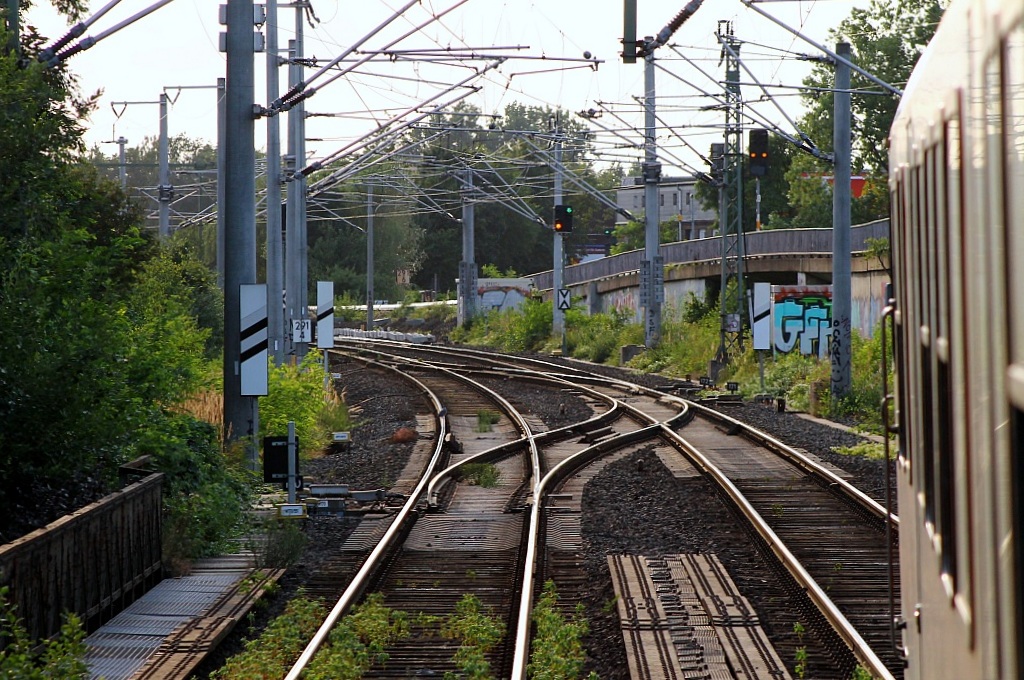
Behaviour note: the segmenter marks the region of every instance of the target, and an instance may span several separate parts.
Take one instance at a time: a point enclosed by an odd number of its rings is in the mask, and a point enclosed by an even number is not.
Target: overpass
[[[830,285],[832,278],[832,229],[789,229],[753,232],[744,234],[744,278],[748,287],[755,282],[766,282],[775,285]],[[589,312],[639,312],[639,267],[644,254],[642,250],[636,250],[576,265],[565,267],[563,279],[573,298],[582,298]],[[721,281],[721,240],[719,236],[664,244],[659,247],[665,263],[665,306],[681,308],[692,293],[702,300],[709,291],[717,294]],[[851,316],[853,327],[864,337],[871,336],[885,306],[885,286],[890,280],[887,263],[866,255],[868,239],[889,238],[889,220],[880,220],[851,228],[852,271],[851,294],[852,299]],[[553,296],[551,270],[531,275],[535,286],[547,300]]]

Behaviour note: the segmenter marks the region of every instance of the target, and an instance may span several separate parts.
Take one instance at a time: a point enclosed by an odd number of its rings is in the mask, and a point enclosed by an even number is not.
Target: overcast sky
[[[393,46],[394,51],[471,47],[484,55],[505,55],[510,59],[472,82],[483,89],[465,99],[486,113],[501,113],[508,103],[557,107],[573,112],[593,109],[605,112],[595,122],[637,142],[641,141],[627,129],[644,121],[635,98],[643,96],[643,64],[621,64],[622,0],[466,0],[459,7]],[[151,103],[111,104],[115,102],[155,102],[165,89],[174,101],[168,119],[169,132],[212,141],[216,139],[216,101],[214,89],[173,89],[178,86],[212,86],[225,72],[225,56],[218,51],[218,5],[212,0],[176,0],[69,60],[85,92],[103,91],[99,110],[94,114],[86,140],[115,155],[117,146],[108,142],[124,135],[132,146],[159,134],[158,107]],[[699,161],[681,144],[681,137],[705,152],[711,142],[720,139],[724,114],[700,110],[713,105],[724,75],[716,33],[724,20],[730,22],[747,68],[740,81],[795,86],[809,73],[809,63],[793,58],[794,53],[817,53],[813,47],[736,0],[707,0],[658,53],[657,89],[659,114],[668,128],[658,130],[659,143],[693,164]],[[307,112],[321,115],[308,119],[307,148],[314,158],[332,154],[392,116],[442,92],[446,88],[494,61],[490,59],[443,65],[420,60],[400,64],[381,57],[318,91],[307,103]],[[316,25],[305,24],[306,56],[329,60],[368,35],[404,6],[406,0],[311,0]],[[826,0],[814,2],[762,2],[758,7],[821,44],[828,42],[828,32],[865,0]],[[461,0],[423,0],[362,45],[364,50],[379,50]],[[657,34],[686,4],[680,0],[638,0],[637,36]],[[801,110],[794,90],[771,88],[771,92],[785,107],[786,115],[761,102],[755,106],[773,122],[792,132],[785,115],[795,119]],[[124,0],[90,27],[86,35],[96,35],[150,5],[153,0]],[[66,31],[66,24],[47,6],[39,6],[24,19],[55,39]],[[283,49],[295,35],[295,9],[283,6],[279,13],[279,43]],[[266,55],[256,54],[258,104],[266,104]],[[762,96],[758,87],[743,84],[743,99],[753,102]],[[607,160],[638,155],[636,150],[609,150]],[[585,52],[602,61],[596,68],[580,62]],[[265,127],[257,124],[256,146],[265,147]],[[434,106],[466,90],[459,89],[434,101]],[[108,4],[108,0],[93,0],[93,12]],[[287,82],[287,69],[281,69],[282,85]]]

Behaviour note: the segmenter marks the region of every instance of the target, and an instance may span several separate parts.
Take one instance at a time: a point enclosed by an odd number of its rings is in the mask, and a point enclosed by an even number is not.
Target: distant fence
[[[62,612],[72,611],[81,617],[88,631],[92,631],[127,606],[161,580],[161,523],[163,474],[153,472],[139,481],[45,527],[0,547],[0,586],[9,586],[8,600],[17,606],[16,612],[31,637],[37,640],[54,636],[60,631]]]

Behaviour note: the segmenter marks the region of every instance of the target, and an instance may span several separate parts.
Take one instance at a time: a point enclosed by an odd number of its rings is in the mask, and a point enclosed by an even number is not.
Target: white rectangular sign
[[[268,331],[267,288],[266,284],[240,284],[240,359],[239,366],[241,386],[240,396],[264,396],[268,394]]]
[[[557,308],[560,310],[567,310],[571,308],[571,304],[570,289],[559,289],[557,292]]]
[[[295,343],[308,343],[312,341],[312,324],[310,319],[294,319],[291,321],[292,333],[292,341]]]

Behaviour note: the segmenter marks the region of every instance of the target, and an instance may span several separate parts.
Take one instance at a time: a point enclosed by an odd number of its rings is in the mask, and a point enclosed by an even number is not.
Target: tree
[[[839,42],[850,42],[854,64],[887,83],[900,87],[904,86],[921,54],[933,35],[943,12],[941,0],[871,0],[867,8],[851,10],[850,15],[831,34],[833,44]],[[879,95],[880,87],[854,71],[851,76],[851,85],[855,92],[851,97],[853,138],[853,173],[868,172],[877,177],[886,177],[888,173],[887,137],[898,105],[898,98],[888,93]],[[809,111],[800,119],[800,126],[822,150],[831,151],[833,146],[833,123],[834,97],[828,90],[834,85],[834,68],[830,65],[816,65],[812,73],[803,83],[809,87],[826,90],[804,95]]]
[[[201,379],[206,334],[196,319],[214,315],[218,299],[186,253],[169,254],[140,226],[139,214],[119,188],[82,160],[81,121],[95,101],[78,97],[72,78],[61,69],[45,69],[33,58],[42,40],[30,32],[22,45],[26,59],[19,63],[13,55],[0,53],[0,140],[0,284],[0,323],[7,332],[0,334],[0,535],[6,539],[11,526],[36,507],[39,494],[79,501],[77,490],[110,488],[120,465],[143,451],[158,452],[169,440],[175,418],[171,411]]]

